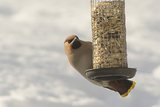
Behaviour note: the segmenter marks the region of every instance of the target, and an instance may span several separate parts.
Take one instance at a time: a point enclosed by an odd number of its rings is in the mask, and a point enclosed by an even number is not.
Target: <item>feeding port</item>
[[[92,37],[93,57],[93,69],[85,71],[89,79],[103,79],[108,80],[132,78],[135,75],[136,69],[132,68],[128,68],[127,59],[126,37],[125,16],[125,1],[123,0],[91,0],[91,12],[92,32]]]

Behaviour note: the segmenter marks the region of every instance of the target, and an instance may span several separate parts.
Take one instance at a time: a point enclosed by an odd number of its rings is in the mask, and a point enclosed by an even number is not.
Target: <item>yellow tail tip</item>
[[[129,90],[125,93],[122,95],[120,96],[125,97],[130,93],[130,92],[133,88],[134,89],[136,83],[133,81],[133,83]]]

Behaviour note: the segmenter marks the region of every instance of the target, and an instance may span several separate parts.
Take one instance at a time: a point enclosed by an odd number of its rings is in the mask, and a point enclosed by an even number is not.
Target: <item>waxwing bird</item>
[[[92,80],[86,77],[85,71],[88,69],[92,69],[93,68],[92,59],[92,43],[87,41],[83,41],[79,39],[76,35],[72,35],[68,37],[67,37],[65,41],[64,42],[65,52],[67,56],[69,61],[73,68],[75,68],[81,75],[92,83],[99,86],[103,86],[103,87],[114,91],[119,92],[119,94],[123,97],[127,96],[130,91],[134,88],[135,84],[135,82],[134,81],[126,80],[128,79],[124,80],[108,81],[98,81]]]

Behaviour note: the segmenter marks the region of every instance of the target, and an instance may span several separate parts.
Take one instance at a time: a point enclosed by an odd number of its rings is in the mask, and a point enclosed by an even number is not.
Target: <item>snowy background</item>
[[[91,30],[90,7],[90,0],[0,0],[0,107],[160,107],[160,29],[160,0],[126,0],[126,14],[127,36],[128,58],[129,67],[133,67],[139,69],[136,75],[132,80],[136,81],[136,86],[134,90],[132,90],[128,97],[122,99],[119,94],[94,85],[86,80],[70,66],[64,51],[63,43],[67,36],[74,34],[78,35],[80,39],[91,41]]]

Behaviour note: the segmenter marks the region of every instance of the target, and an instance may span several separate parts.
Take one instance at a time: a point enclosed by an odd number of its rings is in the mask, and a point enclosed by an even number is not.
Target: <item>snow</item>
[[[153,70],[153,75],[156,79],[160,79],[160,65]]]
[[[160,0],[131,0],[133,1],[126,0],[126,15],[127,37],[128,59],[129,67],[137,68],[137,74],[133,79],[136,83],[135,89],[131,91],[128,97],[122,98],[116,93],[94,85],[87,81],[72,68],[69,63],[65,54],[63,44],[65,39],[70,35],[74,34],[78,35],[80,39],[91,41],[91,31],[90,8],[90,0],[44,0],[13,0],[15,1],[7,0],[1,0],[0,3],[0,47],[0,107],[75,107],[115,107],[119,106],[126,107],[160,107],[160,52],[159,48],[160,44],[160,19],[159,8]]]

